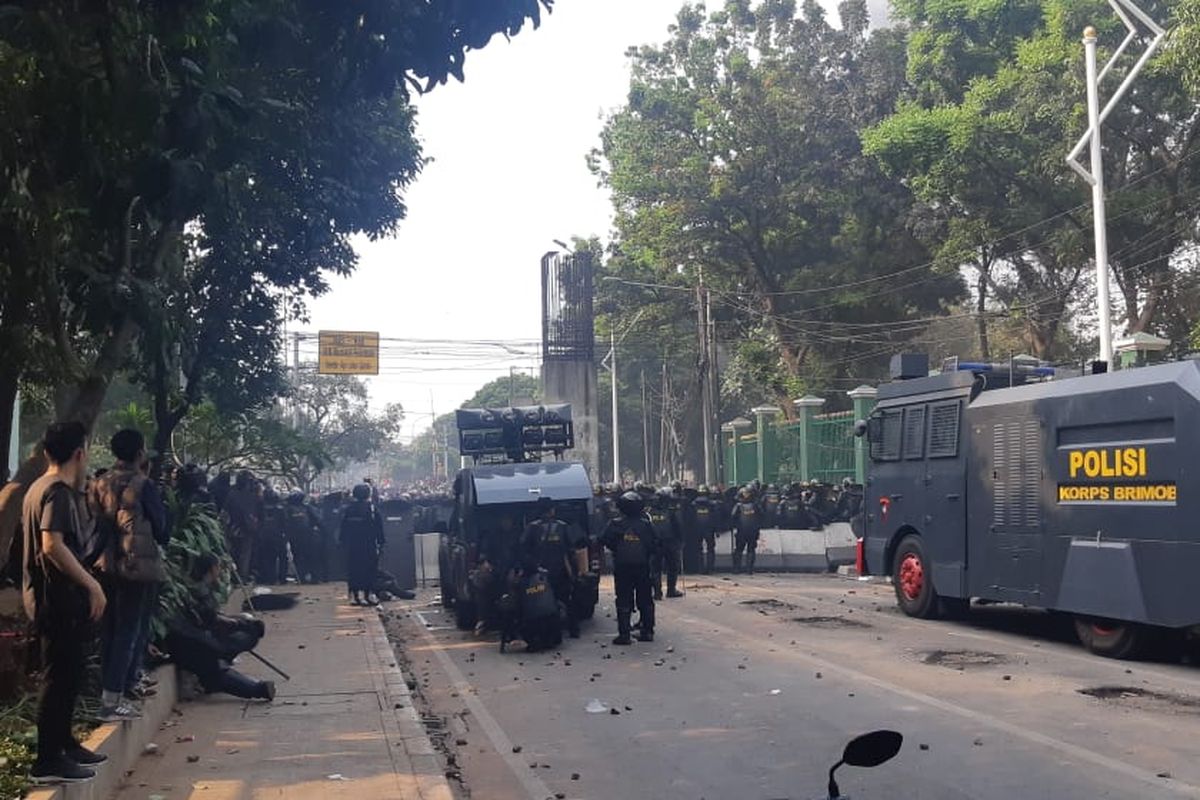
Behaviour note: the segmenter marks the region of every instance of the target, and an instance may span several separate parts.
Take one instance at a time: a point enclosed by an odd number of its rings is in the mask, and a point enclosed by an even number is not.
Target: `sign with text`
[[[318,373],[326,375],[379,375],[379,334],[375,332],[329,331],[319,331],[319,348]]]

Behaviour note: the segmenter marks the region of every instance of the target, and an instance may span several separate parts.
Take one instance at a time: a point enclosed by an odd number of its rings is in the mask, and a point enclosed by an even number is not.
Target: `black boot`
[[[704,574],[712,574],[715,566],[715,552],[710,549],[706,554],[706,562]]]
[[[631,645],[631,612],[627,611],[617,611],[618,631],[618,636],[613,639],[613,645]]]
[[[642,624],[640,632],[638,636],[638,640],[644,642],[653,642],[654,638],[655,616],[653,604],[651,604],[641,610],[640,615]]]
[[[684,596],[682,592],[678,591],[677,586],[678,576],[668,574],[667,583],[668,588],[666,596],[669,598],[678,598]],[[656,599],[660,599],[657,596]]]
[[[216,684],[208,690],[222,692],[244,699],[265,699],[269,700],[274,698],[274,684],[268,681],[261,681],[249,678],[236,670],[231,668],[221,671],[217,677]]]
[[[740,573],[742,565],[742,554],[735,552],[732,556],[732,571],[735,573]]]
[[[755,566],[756,556],[756,550],[750,550],[748,557],[748,574],[753,575]]]

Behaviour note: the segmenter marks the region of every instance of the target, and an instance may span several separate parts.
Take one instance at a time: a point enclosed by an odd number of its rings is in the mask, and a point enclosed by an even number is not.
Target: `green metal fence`
[[[857,397],[854,410],[822,414],[815,413],[822,401],[818,398],[805,398],[798,402],[799,420],[771,422],[763,419],[762,432],[739,435],[735,446],[734,435],[727,435],[725,446],[726,484],[742,485],[756,479],[776,484],[810,480],[835,483],[849,477],[862,482],[865,465],[864,441],[854,436],[855,421],[869,415],[874,399]],[[763,470],[758,470],[760,449],[763,457]],[[764,437],[760,448],[759,433]]]
[[[855,477],[855,449],[857,440],[854,434],[855,412],[849,411],[819,415],[812,421],[813,430],[810,445],[810,462],[809,479],[830,483],[841,481],[844,477]]]

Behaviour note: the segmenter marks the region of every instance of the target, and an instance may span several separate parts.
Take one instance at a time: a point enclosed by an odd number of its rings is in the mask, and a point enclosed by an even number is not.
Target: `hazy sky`
[[[597,142],[604,114],[622,104],[628,87],[628,63],[623,53],[629,45],[663,41],[682,0],[559,0],[538,31],[527,28],[509,43],[498,37],[484,50],[467,55],[465,84],[452,82],[419,99],[418,132],[431,162],[406,195],[410,213],[393,239],[359,245],[361,264],[352,279],[336,280],[331,292],[313,305],[307,330],[328,329],[379,331],[382,337],[381,377],[370,379],[372,403],[402,402],[408,415],[404,438],[428,425],[431,407],[440,414],[455,408],[485,382],[510,370],[534,368],[540,335],[540,259],[556,239],[595,235],[607,239],[611,217],[609,201],[585,166],[585,155]],[[504,340],[509,350],[476,345],[454,348],[388,340]],[[304,347],[302,358],[315,358],[314,342]],[[887,0],[871,0],[873,10]],[[832,10],[836,0],[822,0]]]

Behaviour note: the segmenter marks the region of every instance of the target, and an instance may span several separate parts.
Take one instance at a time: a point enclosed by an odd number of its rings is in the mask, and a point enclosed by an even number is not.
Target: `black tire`
[[[895,552],[893,563],[892,579],[899,607],[908,616],[924,619],[935,619],[940,615],[941,605],[937,596],[921,538],[915,535],[909,535],[902,539]]]
[[[1095,654],[1113,659],[1133,659],[1144,651],[1151,638],[1149,629],[1140,624],[1080,615],[1075,617],[1074,623],[1077,636],[1086,649]]]

